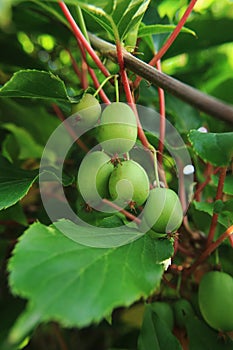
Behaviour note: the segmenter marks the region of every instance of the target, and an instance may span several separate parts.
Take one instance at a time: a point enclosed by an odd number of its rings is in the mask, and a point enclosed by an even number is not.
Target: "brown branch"
[[[123,54],[125,67],[129,69],[146,80],[170,93],[200,110],[218,119],[233,123],[233,107],[215,98],[205,94],[196,89],[173,78],[161,72],[135,57],[124,49]],[[116,46],[101,39],[94,35],[89,33],[89,37],[94,48],[99,51],[105,56],[117,62]]]

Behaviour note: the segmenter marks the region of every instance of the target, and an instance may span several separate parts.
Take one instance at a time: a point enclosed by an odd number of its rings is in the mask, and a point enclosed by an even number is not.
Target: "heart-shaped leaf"
[[[117,248],[92,248],[81,245],[67,238],[53,226],[47,227],[39,223],[35,223],[22,235],[14,250],[13,255],[9,262],[8,268],[10,272],[9,282],[13,293],[30,300],[27,316],[28,320],[34,317],[34,324],[32,321],[32,328],[37,322],[56,320],[65,326],[76,326],[81,327],[98,322],[105,317],[111,314],[114,308],[122,306],[128,306],[140,298],[147,298],[159,285],[164,269],[161,262],[172,255],[172,243],[168,240],[154,240],[146,235],[134,242]],[[25,326],[28,332],[28,322],[23,315],[24,322],[19,322],[13,334],[18,334],[18,338],[25,335]]]

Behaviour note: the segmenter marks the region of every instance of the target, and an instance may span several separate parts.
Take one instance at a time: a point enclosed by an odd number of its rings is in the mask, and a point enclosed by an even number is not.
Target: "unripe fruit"
[[[121,163],[116,166],[113,171],[110,177],[109,182],[109,191],[111,196],[113,200],[116,200],[117,204],[121,206],[125,206],[129,202],[135,202],[136,205],[142,205],[146,200],[148,196],[149,192],[149,180],[147,175],[145,171],[141,166],[141,165],[132,160],[128,160]]]
[[[148,229],[153,228],[154,231],[158,233],[171,233],[176,231],[180,226],[182,222],[183,218],[183,214],[181,204],[179,199],[177,195],[173,190],[165,188],[155,188],[151,190],[143,211],[141,226],[141,229],[145,231],[146,226]]]
[[[137,125],[136,118],[133,111],[127,104],[120,102],[114,102],[106,107],[103,112],[101,117],[101,121],[100,125],[98,129],[98,133],[97,137],[103,148],[107,152],[111,154],[121,154],[130,151],[134,145],[136,141],[137,135]]]
[[[186,327],[187,317],[192,316],[194,315],[194,311],[192,306],[188,300],[184,299],[180,299],[174,303],[173,306],[175,320],[175,324],[180,328],[184,328]]]
[[[72,114],[76,114],[75,117],[77,125],[79,128],[84,129],[92,127],[96,124],[100,116],[101,112],[101,107],[98,100],[92,95],[88,93],[85,93],[79,103],[72,106]]]
[[[168,303],[164,302],[153,302],[150,306],[151,308],[159,317],[161,319],[167,324],[168,328],[172,331],[174,324],[174,318],[173,311],[171,307]]]
[[[222,272],[216,271],[212,271],[205,274],[202,278],[199,287],[198,296],[198,300],[201,313],[204,319],[210,326],[219,331],[233,331],[233,278],[229,274]]]
[[[101,198],[105,198],[109,195],[108,188],[108,181],[112,171],[114,167],[111,163],[110,157],[103,152],[98,151],[87,154],[81,163],[79,168],[77,181],[77,185],[80,192],[85,201],[91,206],[100,202],[101,202]]]

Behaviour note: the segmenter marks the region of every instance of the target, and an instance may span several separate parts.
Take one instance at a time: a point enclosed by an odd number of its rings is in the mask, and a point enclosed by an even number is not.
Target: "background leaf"
[[[156,313],[152,310],[151,305],[146,305],[145,309],[143,322],[141,330],[138,341],[138,350],[145,350],[149,349],[158,350],[168,349],[177,350],[182,350],[181,346],[176,338],[172,333],[165,321]]]
[[[233,152],[233,132],[223,133],[203,133],[195,130],[191,130],[188,136],[191,143],[196,154],[200,157],[206,162],[208,162],[216,166],[225,166],[229,165],[230,161],[232,160]]]

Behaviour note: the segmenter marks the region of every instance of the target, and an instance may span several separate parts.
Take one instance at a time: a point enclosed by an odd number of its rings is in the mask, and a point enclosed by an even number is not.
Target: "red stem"
[[[66,119],[61,110],[56,104],[52,104],[52,106],[57,116],[61,121],[62,122],[64,122],[64,124],[68,132],[75,141],[80,147],[81,148],[86,152],[90,151],[89,150],[87,146],[79,139],[77,139],[77,136],[70,126],[66,123]]]
[[[63,1],[58,1],[58,3],[61,9],[69,23],[72,29],[74,34],[77,39],[89,54],[98,67],[107,78],[110,75],[108,71],[101,61],[100,59],[91,46],[88,42],[76,23],[69,10]]]
[[[124,209],[123,209],[114,203],[113,203],[110,201],[106,199],[103,199],[102,201],[110,206],[115,209],[122,213],[126,217],[132,221],[134,221],[138,224],[142,223],[141,222],[141,220],[135,216]]]
[[[195,269],[204,261],[205,261],[208,256],[220,246],[220,245],[226,238],[231,237],[233,236],[231,236],[233,233],[233,225],[232,225],[214,242],[211,243],[207,248],[199,257],[196,261],[189,269],[185,271],[185,275],[186,277],[191,274],[192,274]]]
[[[223,188],[226,175],[227,167],[224,167],[222,168],[221,169],[218,184],[217,192],[215,200],[223,199],[222,198],[223,192]],[[216,213],[214,213],[212,219],[210,228],[209,233],[207,239],[207,246],[209,246],[213,240],[218,219],[218,214]]]
[[[164,148],[165,132],[166,121],[165,118],[165,97],[164,90],[159,87],[158,90],[159,99],[160,113],[160,133],[158,149],[158,161],[161,166],[162,164],[163,152]],[[156,67],[161,73],[161,61],[160,60],[156,63]]]
[[[69,54],[71,61],[73,69],[80,81],[81,81],[82,77],[82,73],[79,68],[76,61],[73,56],[70,50],[68,48],[67,51]]]
[[[187,20],[195,5],[197,1],[198,0],[191,0],[185,12],[182,17],[178,23],[176,27],[162,47],[158,52],[159,53],[155,54],[151,61],[148,63],[152,66],[153,66],[158,62],[156,61],[160,60],[170,47],[173,43],[180,32],[182,28]],[[137,77],[134,83],[135,88],[137,88],[142,78],[141,77]]]
[[[197,199],[195,200],[200,201],[200,195],[203,190],[207,184],[211,181],[211,177],[212,173],[211,174],[212,168],[213,167],[209,164],[207,164],[207,167],[205,173],[206,180],[201,184],[200,183],[197,187],[197,189],[194,194],[194,199]],[[213,174],[215,174],[220,170],[220,166],[213,171]]]
[[[140,122],[136,107],[133,99],[126,71],[124,65],[124,61],[122,49],[121,42],[117,40],[116,45],[118,61],[120,69],[120,74],[122,81],[122,82],[126,96],[127,101],[131,106],[135,114],[137,120],[138,132],[138,136],[141,141],[143,146],[147,148],[151,147],[146,137]]]

